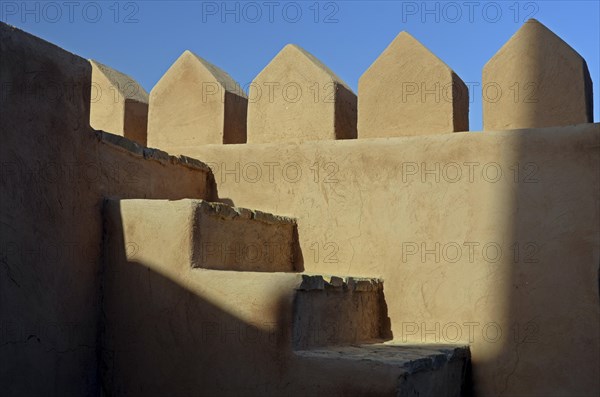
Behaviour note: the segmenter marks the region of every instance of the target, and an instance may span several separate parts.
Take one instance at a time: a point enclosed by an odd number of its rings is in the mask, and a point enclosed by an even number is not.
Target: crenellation
[[[529,19],[486,64],[483,69],[483,86],[492,85],[499,88],[492,100],[483,100],[483,130],[500,130],[562,126],[593,122],[593,108],[592,83],[586,61],[570,46],[548,28],[535,19]]]
[[[148,107],[148,93],[132,78],[94,60],[89,60],[92,67],[92,88],[90,96],[90,124],[92,128],[105,131],[122,136],[146,147],[147,137]]]
[[[408,32],[401,32],[358,80],[358,94],[322,62],[296,45],[286,45],[254,79],[247,95],[228,73],[188,50],[184,51],[148,94],[134,79],[95,61],[88,61],[0,22],[1,130],[0,199],[0,335],[11,339],[0,343],[0,389],[15,395],[264,395],[317,396],[599,395],[600,306],[598,302],[600,251],[600,123],[593,123],[591,81],[584,58],[543,25],[531,19],[484,66],[482,86],[535,87],[537,101],[516,101],[506,95],[483,103],[485,133],[469,133],[467,87],[458,75]],[[53,86],[84,87],[48,101],[29,88]],[[43,323],[51,324],[61,335],[86,344],[59,342]]]
[[[358,128],[360,138],[368,138],[424,135],[468,131],[468,115],[469,103],[467,87],[456,73],[407,32],[401,32],[359,79]]]
[[[288,43],[258,75],[250,86],[248,109],[248,143],[297,142],[319,140],[356,139],[356,96],[348,85],[314,56],[298,46]]]
[[[174,151],[182,147],[190,147],[209,144],[233,144],[246,142],[246,126],[247,96],[239,86],[226,72],[190,51],[185,51],[168,70],[150,92],[148,131],[148,145]]]
[[[349,86],[314,56],[298,46],[290,44],[284,47],[256,77],[250,85],[248,94],[226,72],[189,51],[185,51],[155,86],[150,95],[148,131],[149,145],[180,153],[195,146],[210,144],[301,143],[307,141],[430,135],[469,131],[469,89],[458,75],[410,34],[402,31],[388,46],[358,80],[358,98]],[[540,127],[575,124],[592,121],[592,99],[591,82],[585,61],[557,36],[537,21],[530,19],[483,68],[484,98],[483,102],[484,130]],[[504,93],[493,100],[486,97],[489,87],[504,87],[504,92],[515,85],[524,90],[537,89],[534,100],[525,94],[519,101]],[[130,78],[92,61],[96,74],[133,84]],[[92,104],[93,114],[101,114],[100,106]],[[524,60],[518,63],[511,61],[520,54]],[[126,115],[135,113],[132,103]],[[141,86],[139,98],[135,104],[142,104]],[[566,76],[556,80],[551,74]],[[545,64],[545,68],[537,68],[536,63]],[[560,51],[563,56],[554,56],[554,51]]]

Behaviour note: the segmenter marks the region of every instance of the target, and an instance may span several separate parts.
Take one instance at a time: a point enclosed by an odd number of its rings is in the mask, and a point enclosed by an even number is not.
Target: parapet
[[[296,45],[287,44],[250,84],[248,111],[248,143],[299,142],[314,140],[356,139],[356,114],[357,98],[348,85],[326,66],[311,54]]]
[[[246,93],[229,74],[190,51],[185,51],[169,69],[152,90],[149,97],[148,124],[148,146],[180,154],[204,145],[284,143],[300,143],[312,141],[439,135],[469,130],[469,90],[461,78],[446,64],[407,32],[401,32],[387,47],[358,80],[358,98],[346,83],[313,55],[296,45],[287,44],[253,80]],[[561,126],[593,122],[592,84],[585,60],[565,42],[536,20],[528,20],[484,67],[482,85],[484,130],[499,130]],[[128,125],[128,115],[134,114],[134,108],[128,106],[126,86],[139,87],[132,79],[93,61],[95,81],[105,85],[117,86],[118,103],[92,103],[92,123],[103,122],[102,129],[142,142]],[[144,104],[145,92],[140,88],[135,104]]]
[[[593,122],[592,95],[592,84],[586,62],[575,50],[541,23],[534,19],[529,19],[487,63],[483,69],[483,130],[498,130],[562,126]]]
[[[145,146],[147,140],[148,94],[135,80],[128,76],[96,61],[90,60],[92,68],[92,86],[90,98],[90,126],[97,130],[101,130],[125,137]]]
[[[230,144],[246,142],[246,125],[247,97],[236,82],[224,71],[193,53],[186,50],[169,69],[150,92],[148,136],[148,145],[164,148],[188,147],[209,144]]]
[[[407,32],[401,32],[359,79],[358,129],[360,138],[389,137],[440,134],[468,130],[468,90],[463,81],[443,62]]]

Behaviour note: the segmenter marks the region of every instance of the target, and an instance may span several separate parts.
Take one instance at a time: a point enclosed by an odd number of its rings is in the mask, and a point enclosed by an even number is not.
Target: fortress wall
[[[356,102],[341,95],[346,84],[308,52],[296,46],[286,46],[254,79],[248,94],[248,115],[235,120],[247,123],[248,144],[226,145],[201,141],[208,133],[198,126],[190,133],[197,141],[170,139],[163,149],[201,159],[213,168],[220,201],[297,218],[301,262],[306,272],[383,277],[394,339],[409,342],[469,342],[472,347],[475,392],[485,395],[514,394],[593,395],[598,388],[599,338],[598,272],[600,267],[598,198],[599,182],[599,124],[593,124],[591,82],[585,60],[571,47],[537,20],[528,20],[482,69],[484,133],[464,133],[468,128],[468,94],[465,84],[453,70],[405,31],[399,34],[360,78]],[[206,106],[211,93],[199,88],[191,93],[175,80],[168,91],[194,117],[218,116]],[[195,76],[182,85],[202,87],[213,80]],[[156,127],[149,135],[177,137],[177,131]],[[358,134],[337,134],[335,126],[341,124]]]
[[[465,133],[467,108],[460,78],[412,38],[402,34],[375,64],[375,77],[365,74],[357,99],[333,73],[306,51],[293,47],[266,69],[266,83],[301,83],[279,74],[298,59],[310,66],[314,76],[300,82],[310,87],[315,75],[323,87],[331,82],[333,103],[321,99],[313,106],[292,106],[290,97],[271,98],[265,94],[248,114],[227,100],[234,95],[229,75],[200,58],[181,64],[163,83],[170,96],[162,98],[192,120],[211,120],[210,135],[193,126],[184,132],[162,127],[148,118],[148,142],[167,142],[161,149],[199,159],[211,166],[218,191],[213,190],[211,173],[199,162],[170,156],[89,128],[91,71],[90,62],[4,24],[0,25],[2,137],[1,223],[2,271],[0,297],[2,328],[0,383],[9,386],[9,394],[34,394],[53,390],[60,395],[98,394],[96,341],[100,314],[100,267],[102,239],[101,204],[104,196],[147,198],[205,198],[297,218],[301,262],[306,272],[383,278],[394,339],[409,342],[470,342],[473,358],[473,388],[480,395],[593,395],[598,390],[600,226],[599,201],[600,124],[591,124],[591,83],[585,60],[535,20],[515,35],[484,68],[484,83],[544,88],[540,100],[519,104],[507,97],[484,108],[484,133]],[[421,71],[418,62],[435,61],[435,74],[398,79],[393,60],[406,52],[419,55],[406,71]],[[449,86],[450,101],[442,104],[404,90],[421,87]],[[378,107],[377,98],[411,99],[397,110],[397,101]],[[162,90],[152,91],[149,106],[151,116],[161,109],[161,102],[152,102]],[[272,128],[276,121],[302,124],[302,130]],[[391,79],[379,89],[368,82],[382,73]],[[269,122],[269,134],[264,134],[250,119]],[[225,144],[242,141],[244,124],[251,144]],[[369,109],[395,117],[375,117]],[[159,120],[178,123],[166,113]],[[188,87],[210,87],[210,93]]]
[[[464,133],[468,128],[468,97],[464,83],[449,67],[406,32],[401,32],[360,78],[357,102],[357,139],[340,140],[332,131],[331,104],[342,99],[335,95],[303,104],[284,90],[294,85],[305,90],[328,81],[344,86],[334,73],[305,51],[292,46],[284,48],[253,82],[275,88],[271,95],[257,95],[253,84],[248,99],[248,145],[194,145],[172,142],[167,150],[201,159],[212,167],[221,201],[297,218],[302,264],[307,272],[382,277],[395,340],[418,342],[471,342],[475,391],[484,395],[537,395],[594,394],[600,386],[597,375],[599,364],[599,209],[600,124],[592,124],[592,84],[584,58],[540,22],[529,19],[483,68],[484,133]],[[301,61],[314,66],[298,78]],[[494,97],[488,87],[498,88]]]
[[[281,144],[209,145],[188,150],[185,154],[205,161],[213,170],[221,201],[297,218],[303,266],[307,272],[382,277],[394,339],[412,342],[472,342],[474,388],[483,395],[509,394],[590,395],[598,388],[599,304],[600,224],[598,193],[600,186],[600,124],[582,124],[576,126],[479,133],[460,133],[436,136]]]
[[[92,69],[88,61],[5,24],[0,24],[0,68],[1,90],[0,111],[1,157],[0,202],[0,383],[3,393],[10,395],[98,395],[100,391],[97,375],[97,340],[100,296],[102,222],[101,213],[104,196],[139,198],[210,198],[212,193],[209,172],[201,163],[169,156],[157,150],[145,150],[129,141],[89,128],[89,98]]]

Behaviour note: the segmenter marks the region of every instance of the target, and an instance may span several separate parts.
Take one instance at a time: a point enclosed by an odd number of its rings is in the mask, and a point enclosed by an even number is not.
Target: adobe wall
[[[102,368],[106,395],[169,396],[332,396],[337,395],[394,396],[407,377],[416,390],[431,390],[431,385],[460,385],[452,375],[463,371],[450,363],[446,370],[427,371],[427,366],[440,361],[412,353],[416,375],[400,364],[402,350],[411,356],[411,346],[399,346],[386,365],[386,352],[382,345],[376,345],[380,350],[369,358],[364,351],[360,360],[307,354],[315,350],[296,351],[327,345],[359,345],[375,337],[372,327],[379,322],[381,284],[377,281],[375,290],[363,288],[368,280],[346,281],[337,288],[327,285],[320,275],[310,276],[304,273],[233,271],[193,268],[190,247],[195,244],[188,233],[196,222],[190,200],[174,201],[112,200],[106,204],[106,242],[115,254],[105,267],[103,311],[106,321],[102,334]],[[126,247],[133,242],[140,242],[140,249],[133,253]],[[430,349],[441,351],[449,347],[438,345]],[[223,240],[223,244],[231,244],[232,240]]]
[[[220,201],[297,218],[304,271],[383,278],[394,340],[410,342],[470,342],[473,356],[474,390],[480,395],[596,395],[598,388],[600,233],[599,194],[600,124],[567,125],[590,120],[590,85],[583,72],[569,97],[586,109],[561,127],[478,133],[453,133],[458,127],[426,132],[444,135],[363,139],[394,134],[419,135],[421,118],[401,131],[358,133],[358,140],[183,147],[175,142],[169,150],[211,163]],[[216,198],[209,171],[198,161],[173,157],[89,128],[89,90],[92,72],[89,62],[9,26],[0,23],[0,41],[2,161],[0,239],[2,266],[0,297],[1,342],[0,385],[9,394],[93,395],[100,393],[99,365],[125,368],[125,377],[145,376],[125,360],[97,362],[101,327],[101,258],[137,249],[135,244],[119,247],[118,252],[101,252],[102,237],[101,210],[103,197],[146,198]],[[194,314],[214,315],[219,322],[242,326],[232,305],[246,301],[255,293],[262,299],[253,316],[261,317],[263,308],[271,320],[283,320],[269,293],[284,287],[255,285],[246,290],[241,280],[221,289],[229,274],[184,280],[162,276],[140,265],[118,292],[125,295],[127,286],[145,286],[137,295],[140,305],[156,295],[145,277],[155,281],[178,311],[171,313],[176,321],[203,320]],[[160,324],[151,330],[163,338],[190,337],[196,352],[183,342],[180,349],[200,370],[215,363],[222,353],[237,351],[171,329],[169,324],[145,315],[146,324]],[[254,375],[241,371],[249,368],[269,380],[284,361],[263,361],[269,365],[252,367],[254,349],[239,350],[240,365],[230,372],[238,377],[218,381],[240,387]],[[520,107],[520,118],[537,124],[557,116],[555,110],[538,103]],[[466,110],[453,95],[449,109],[438,113],[443,121],[463,120]],[[487,82],[511,58],[515,47],[509,47],[484,73]],[[488,119],[506,126],[506,102],[486,110]],[[549,63],[557,42],[544,50],[540,68],[562,71]],[[203,378],[174,371],[192,385],[202,385]],[[165,307],[159,299],[148,314],[159,316]],[[294,284],[292,275],[273,275],[287,286]],[[277,357],[281,347],[273,344],[265,357]],[[418,100],[403,110],[410,112],[423,108]],[[178,131],[157,130],[157,134],[170,135],[176,141]],[[510,70],[524,83],[533,76]],[[458,80],[444,68],[445,83]],[[294,117],[302,116],[302,106],[291,109]],[[546,92],[542,98],[557,98],[556,92]],[[208,356],[195,354],[205,345]],[[358,370],[349,369],[353,376],[366,376]],[[181,357],[165,352],[174,363]],[[140,309],[130,301],[125,309]],[[267,383],[265,392],[277,392]],[[384,109],[394,110],[393,100]],[[581,58],[574,65],[586,65]]]
[[[89,62],[40,39],[2,23],[0,27],[1,130],[0,229],[0,390],[7,395],[99,395],[97,348],[100,295],[102,224],[101,212],[103,196],[139,198],[209,198],[212,193],[208,171],[200,162],[172,157],[161,151],[144,149],[118,137],[90,129],[89,124],[90,85],[92,69]]]
[[[186,150],[184,154],[203,160],[213,169],[220,199],[236,205],[296,217],[305,272],[380,277],[385,281],[385,294],[395,340],[411,342],[471,342],[475,390],[483,395],[593,395],[598,389],[600,313],[598,282],[600,255],[598,192],[600,188],[600,123],[554,128],[347,141],[325,141],[288,144],[209,145]]]
[[[468,93],[458,75],[410,35],[401,32],[359,79],[358,106],[358,139],[345,141],[331,135],[309,136],[324,119],[331,102],[345,102],[335,93],[326,98],[314,98],[323,114],[302,106],[284,88],[288,86],[311,87],[310,81],[319,81],[317,73],[287,84],[273,95],[249,96],[249,105],[256,101],[261,112],[248,112],[248,145],[190,145],[174,138],[165,149],[200,159],[212,166],[220,201],[297,218],[302,260],[305,271],[383,278],[394,340],[410,342],[469,342],[472,350],[475,392],[485,395],[595,395],[600,386],[599,291],[600,243],[599,189],[600,185],[600,124],[593,124],[591,79],[584,58],[542,23],[529,19],[482,69],[482,84],[506,89],[514,84],[535,89],[536,94],[520,101],[509,95],[483,96],[484,132],[458,132],[468,129]],[[306,120],[293,135],[284,129],[270,143],[257,144],[252,140],[254,119],[273,109],[271,122],[285,119]],[[294,57],[283,51],[258,76],[281,86],[300,68]],[[198,101],[197,112],[211,113]],[[167,130],[154,130],[158,137],[172,133]],[[303,57],[314,62],[314,57],[304,50]],[[177,99],[183,103],[190,100],[184,93]],[[289,72],[283,77],[275,71],[285,68]],[[200,136],[206,133],[199,127],[195,133]]]

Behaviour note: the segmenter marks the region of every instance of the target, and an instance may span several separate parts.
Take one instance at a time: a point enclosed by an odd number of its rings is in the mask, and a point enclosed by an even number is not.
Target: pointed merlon
[[[135,80],[128,76],[96,61],[90,60],[92,68],[92,87],[90,99],[90,126],[95,129],[123,136],[145,146],[147,137],[148,103],[148,94]]]
[[[593,122],[592,99],[592,83],[586,62],[578,53],[559,37],[537,20],[529,19],[486,64],[483,69],[482,89],[483,101],[483,122],[484,130],[497,130],[559,126]]]
[[[348,86],[326,66],[312,55],[298,46],[289,44],[285,46],[265,68],[256,77],[249,88],[248,123],[248,143],[299,142],[317,140],[351,139],[356,138],[357,97]]]
[[[150,98],[148,137],[148,145],[176,153],[186,148],[209,144],[230,144],[246,142],[246,129],[247,97],[239,85],[224,71],[189,51],[185,51],[168,70],[151,91]]]
[[[358,127],[359,138],[369,138],[441,134],[468,130],[468,93],[466,85],[450,68],[407,32],[401,32],[365,72],[359,80]]]

